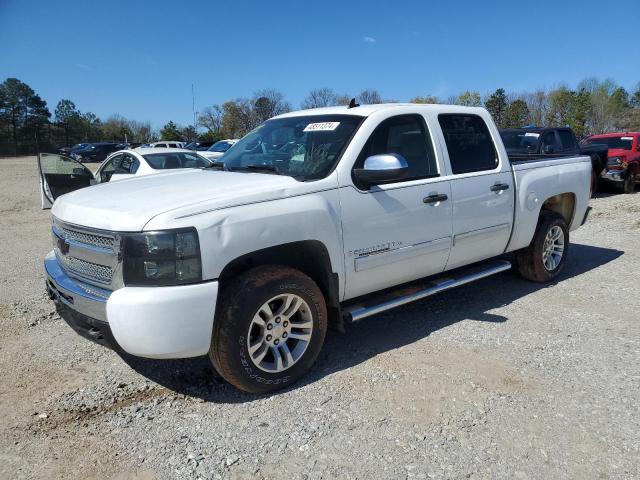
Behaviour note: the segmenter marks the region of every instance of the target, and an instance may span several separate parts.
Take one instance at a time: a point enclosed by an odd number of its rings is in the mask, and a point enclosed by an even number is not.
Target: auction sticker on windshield
[[[321,122],[319,123],[311,123],[306,126],[303,131],[305,132],[322,131],[333,131],[339,126],[340,122]]]

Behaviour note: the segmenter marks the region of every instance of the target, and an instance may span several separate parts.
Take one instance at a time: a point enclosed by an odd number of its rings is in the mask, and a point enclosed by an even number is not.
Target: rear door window
[[[560,150],[560,148],[556,140],[556,136],[554,131],[550,131],[545,133],[543,137],[542,148],[542,153],[548,154],[556,152]]]
[[[438,118],[445,140],[453,174],[461,174],[495,169],[498,165],[498,157],[494,144],[487,126],[483,119],[477,115],[465,114],[440,114]]]
[[[559,130],[558,132],[560,139],[562,150],[566,151],[569,150],[574,150],[578,148],[578,146],[575,137],[571,131],[565,130]]]

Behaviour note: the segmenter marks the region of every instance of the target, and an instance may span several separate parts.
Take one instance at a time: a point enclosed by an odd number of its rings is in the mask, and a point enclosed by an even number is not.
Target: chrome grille
[[[70,240],[87,245],[114,251],[115,243],[115,238],[112,236],[101,235],[83,232],[63,227],[61,229],[63,232],[65,239]]]
[[[111,267],[100,265],[69,256],[59,255],[57,256],[66,270],[81,277],[108,285],[111,284],[113,273],[113,271]]]
[[[87,287],[91,285],[109,291],[122,287],[122,270],[119,257],[121,237],[118,233],[69,224],[54,218],[52,228],[54,248],[58,262],[68,275],[81,281],[81,284]]]

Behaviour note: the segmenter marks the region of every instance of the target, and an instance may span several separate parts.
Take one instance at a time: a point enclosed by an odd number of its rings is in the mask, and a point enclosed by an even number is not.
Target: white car
[[[213,144],[208,150],[199,152],[203,156],[213,161],[218,161],[218,159],[224,155],[232,146],[238,142],[238,139],[227,139],[225,140],[221,140]]]
[[[159,141],[157,142],[151,143],[149,148],[184,148],[185,144],[185,142],[173,141]]]
[[[159,173],[169,170],[195,168],[205,168],[212,165],[211,161],[190,150],[167,148],[147,148],[142,150],[123,150],[115,152],[106,158],[95,173],[91,172],[85,165],[71,158],[55,154],[41,154],[39,158],[41,177],[45,192],[42,201],[43,208],[49,208],[57,197],[74,190],[92,185]]]

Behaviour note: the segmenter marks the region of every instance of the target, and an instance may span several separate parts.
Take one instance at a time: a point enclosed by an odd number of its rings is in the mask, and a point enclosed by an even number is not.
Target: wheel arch
[[[571,226],[574,219],[576,206],[576,197],[574,193],[567,192],[554,195],[548,198],[543,203],[539,215],[541,215],[545,211],[551,211],[557,213],[562,216],[568,226]]]
[[[219,281],[222,289],[235,277],[255,267],[265,265],[281,265],[296,269],[308,276],[316,283],[324,295],[327,305],[329,326],[342,332],[344,328],[340,307],[339,278],[337,273],[333,271],[330,255],[327,248],[322,242],[315,240],[304,240],[273,246],[245,254],[232,260],[223,268],[219,277]]]

